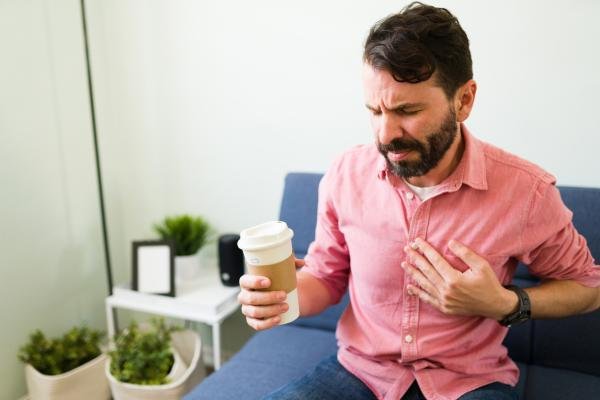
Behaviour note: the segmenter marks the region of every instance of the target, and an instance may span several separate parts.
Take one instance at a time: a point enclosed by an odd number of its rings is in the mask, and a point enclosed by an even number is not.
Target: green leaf
[[[185,214],[176,216],[166,217],[160,224],[156,224],[152,227],[162,240],[173,240],[175,244],[175,252],[177,256],[192,255],[196,253],[208,241],[209,237],[212,233],[212,228],[208,222],[200,216],[195,217]]]
[[[38,371],[43,374],[50,375],[57,375],[71,370],[95,358],[101,354],[100,343],[104,336],[103,332],[90,329],[85,326],[72,328],[60,338],[49,339],[39,330],[34,331],[30,336],[29,341],[19,349],[18,357],[22,362],[30,364]]]
[[[171,332],[181,329],[176,327],[168,327],[162,318],[152,318],[149,329],[141,330],[134,320],[128,328],[119,333],[115,339],[115,349],[109,353],[111,359],[110,372],[117,379],[122,382],[146,385],[167,384],[167,376],[171,369],[174,362],[174,358],[171,349]]]

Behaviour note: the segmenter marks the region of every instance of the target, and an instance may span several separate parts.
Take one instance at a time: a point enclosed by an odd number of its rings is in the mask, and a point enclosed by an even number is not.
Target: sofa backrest
[[[549,367],[564,368],[600,376],[600,309],[592,313],[562,319],[533,321],[531,355],[532,363]],[[600,258],[600,189],[593,188],[559,187],[562,198],[567,207],[573,211],[573,222],[578,231],[586,238],[588,246],[598,265]]]
[[[280,211],[280,220],[285,221],[294,232],[294,236],[292,240],[293,248],[296,257],[303,258],[307,252],[310,244],[314,239],[317,215],[318,187],[323,174],[316,173],[289,173],[286,177]],[[295,325],[304,326],[331,331],[335,331],[338,320],[349,301],[348,292],[339,303],[330,307],[316,316],[300,318],[294,322]]]
[[[280,210],[280,220],[285,221],[294,232],[294,236],[292,242],[295,255],[299,258],[303,258],[306,253],[311,242],[314,240],[317,214],[318,192],[318,186],[323,174],[315,173],[288,173],[285,178],[284,190]]]
[[[589,373],[600,376],[600,341],[596,335],[600,330],[600,310],[593,313],[556,320],[537,320],[512,327],[505,341],[511,356],[517,361],[551,367],[559,367]],[[289,173],[285,179],[285,185],[279,218],[287,223],[294,230],[293,247],[297,257],[304,257],[310,244],[314,239],[317,211],[318,187],[322,174],[310,173]],[[586,238],[589,248],[597,261],[600,256],[600,189],[590,188],[559,187],[564,203],[574,212],[573,223],[580,233]],[[317,316],[298,319],[294,324],[333,331],[341,314],[348,303],[347,293],[340,303],[329,308]],[[530,275],[526,267],[520,265],[514,280],[519,286],[531,286],[539,283],[538,279]]]

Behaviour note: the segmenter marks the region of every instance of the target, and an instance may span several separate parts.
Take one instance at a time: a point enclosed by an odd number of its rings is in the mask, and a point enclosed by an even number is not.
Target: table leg
[[[109,342],[113,337],[115,333],[114,317],[113,310],[112,306],[110,305],[108,301],[105,301],[106,310],[106,314],[108,330],[108,336]]]
[[[220,322],[212,324],[212,331],[213,353],[213,362],[215,371],[219,369],[221,365],[221,356],[220,333]]]

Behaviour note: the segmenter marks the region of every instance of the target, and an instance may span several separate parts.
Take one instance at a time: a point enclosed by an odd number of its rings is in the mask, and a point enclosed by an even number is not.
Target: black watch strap
[[[519,300],[519,305],[517,310],[503,318],[499,323],[504,326],[510,326],[524,322],[531,319],[531,303],[528,294],[521,288],[517,286],[513,285],[508,285],[504,288],[514,291],[517,295]]]

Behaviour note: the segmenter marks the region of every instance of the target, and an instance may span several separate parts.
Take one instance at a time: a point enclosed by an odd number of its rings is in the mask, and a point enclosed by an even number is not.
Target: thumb
[[[487,264],[487,260],[482,257],[469,248],[463,244],[455,240],[451,240],[448,244],[449,249],[458,257],[463,261],[471,268],[475,270],[480,270],[484,268]]]
[[[305,259],[295,259],[295,264],[296,268],[302,268],[306,264],[304,260]]]

